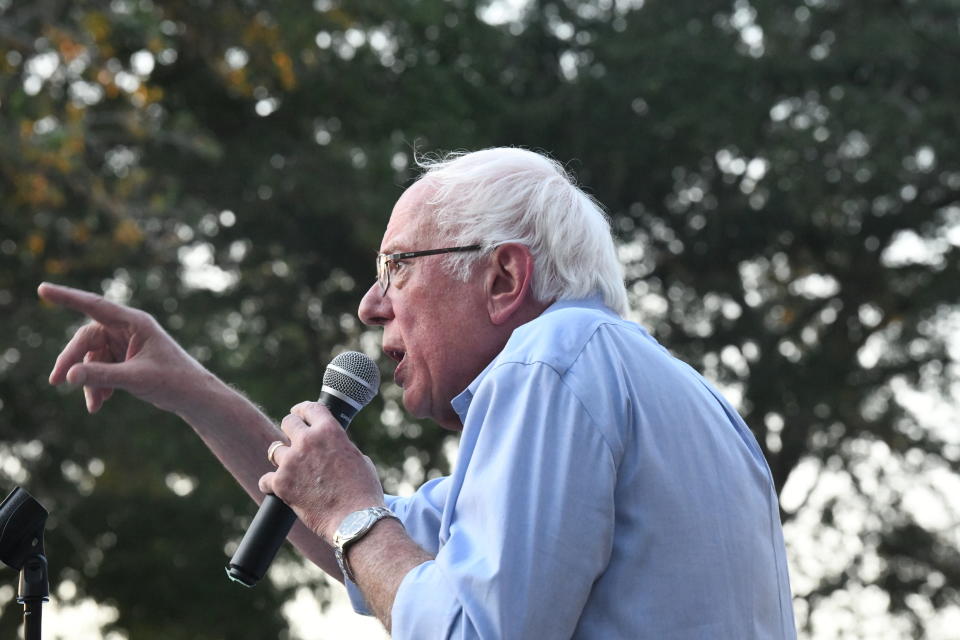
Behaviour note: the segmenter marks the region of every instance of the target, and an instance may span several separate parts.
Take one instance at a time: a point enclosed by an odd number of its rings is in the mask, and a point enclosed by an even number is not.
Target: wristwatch
[[[371,507],[351,513],[345,517],[334,534],[333,541],[335,556],[341,571],[348,580],[355,581],[347,560],[346,553],[349,546],[356,542],[369,532],[377,522],[384,518],[393,518],[399,521],[398,517],[386,507]]]

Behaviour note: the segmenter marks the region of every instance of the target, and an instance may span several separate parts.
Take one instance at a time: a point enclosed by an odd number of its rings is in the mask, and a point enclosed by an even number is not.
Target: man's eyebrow
[[[403,242],[399,245],[387,245],[387,249],[379,251],[378,254],[388,255],[407,252],[410,250],[404,247]]]

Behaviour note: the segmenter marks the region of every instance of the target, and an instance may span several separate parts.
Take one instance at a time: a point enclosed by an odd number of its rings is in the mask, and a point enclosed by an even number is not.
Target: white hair
[[[433,212],[439,232],[454,246],[482,245],[482,256],[501,244],[515,242],[528,246],[534,261],[532,293],[541,302],[582,298],[600,293],[606,305],[623,316],[629,308],[621,264],[618,259],[607,217],[598,203],[577,186],[561,164],[538,153],[518,148],[493,148],[470,153],[452,153],[436,159],[419,159],[417,164],[425,170],[421,178],[433,189],[426,202]],[[466,280],[478,258],[476,253],[450,253],[445,259],[455,277]]]

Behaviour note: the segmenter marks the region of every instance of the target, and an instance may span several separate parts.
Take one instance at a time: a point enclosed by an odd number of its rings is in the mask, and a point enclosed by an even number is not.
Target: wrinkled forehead
[[[431,243],[437,240],[439,235],[432,209],[428,202],[433,190],[427,182],[420,180],[407,189],[398,200],[393,210],[381,243],[380,253],[391,253],[434,248]]]

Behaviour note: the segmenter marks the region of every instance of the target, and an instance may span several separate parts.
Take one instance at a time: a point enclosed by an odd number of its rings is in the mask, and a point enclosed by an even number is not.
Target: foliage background
[[[0,470],[6,489],[23,484],[51,510],[47,540],[55,597],[63,606],[94,601],[111,611],[103,630],[112,639],[270,637],[289,633],[280,606],[304,587],[325,602],[327,586],[289,553],[262,588],[241,591],[222,578],[222,567],[251,515],[251,504],[179,420],[120,396],[96,416],[86,416],[78,390],[50,388],[45,381],[55,356],[81,319],[37,303],[35,286],[45,279],[93,290],[150,311],[196,356],[279,419],[292,404],[316,393],[326,361],[346,346],[379,356],[378,335],[359,326],[354,309],[372,276],[372,258],[393,202],[415,175],[414,153],[513,145],[545,150],[566,164],[608,209],[618,234],[637,316],[663,343],[712,378],[737,402],[767,454],[781,495],[801,637],[946,638],[960,620],[957,480],[958,247],[960,243],[960,152],[957,129],[960,4],[954,0],[535,1],[527,4],[434,0],[274,3],[257,0],[0,0]],[[396,387],[386,383],[380,398],[354,422],[353,436],[378,464],[388,488],[400,492],[447,468],[450,436],[403,416]],[[0,588],[0,634],[11,638],[19,621],[11,571]]]

